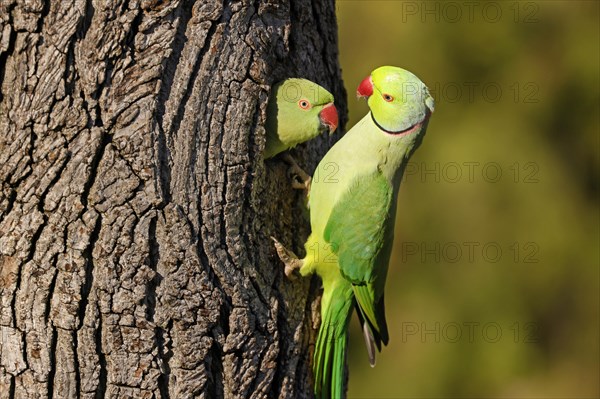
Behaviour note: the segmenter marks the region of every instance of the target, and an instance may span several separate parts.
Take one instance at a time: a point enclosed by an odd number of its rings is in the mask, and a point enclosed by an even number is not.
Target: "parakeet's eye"
[[[305,99],[300,99],[302,100],[299,100],[298,104],[300,107],[301,108],[306,110],[312,107],[309,101]]]
[[[394,99],[394,97],[388,94],[383,94],[383,99],[387,102],[392,102]]]

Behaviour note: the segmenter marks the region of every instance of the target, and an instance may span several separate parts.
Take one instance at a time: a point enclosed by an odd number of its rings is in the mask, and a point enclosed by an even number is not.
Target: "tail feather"
[[[356,301],[356,305],[361,323],[361,325],[368,324],[378,350],[381,351],[381,344],[387,345],[389,340],[387,325],[385,318],[385,314],[384,295],[383,295],[375,302],[375,300],[371,298],[369,287],[365,285],[355,285],[353,287]]]
[[[368,354],[370,366],[373,368],[376,364],[375,341],[371,329],[367,323],[363,323],[363,335]]]
[[[363,331],[363,336],[369,359],[370,366],[373,367],[376,365],[376,354],[375,347],[381,352],[381,340],[378,335],[373,333],[373,328],[363,310],[356,299],[354,304],[357,311],[357,315],[361,326]]]
[[[317,399],[338,399],[344,397],[345,373],[345,363],[347,344],[347,326],[352,313],[353,297],[351,285],[342,284],[328,291],[327,286],[323,295],[321,313],[322,318],[321,325],[317,339],[314,356],[315,395]]]
[[[342,398],[344,393],[345,375],[345,362],[347,342],[347,333],[346,336],[339,340],[335,345],[334,349],[332,381],[331,394],[331,398]]]
[[[327,343],[326,337],[330,334],[328,334],[329,325],[323,325],[322,323],[319,333],[316,344],[314,359],[314,364],[315,388],[325,386],[325,381],[329,380],[328,376],[325,375],[328,369],[328,366],[331,361],[331,347]]]

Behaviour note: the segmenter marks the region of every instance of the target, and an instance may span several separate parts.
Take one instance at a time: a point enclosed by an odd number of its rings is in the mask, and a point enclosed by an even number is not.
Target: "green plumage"
[[[307,255],[302,261],[300,273],[306,275],[316,272],[322,278],[324,291],[321,306],[322,320],[314,355],[315,395],[319,398],[339,398],[344,396],[344,373],[348,323],[354,305],[358,308],[372,365],[374,365],[374,345],[381,350],[381,343],[388,344],[388,335],[384,305],[384,288],[392,246],[397,196],[403,170],[410,156],[419,144],[426,129],[428,118],[433,109],[433,101],[424,84],[410,72],[394,67],[383,67],[374,71],[365,86],[369,86],[369,106],[371,111],[348,132],[322,159],[314,174],[310,196],[311,235],[305,245]]]
[[[386,235],[386,228],[388,224],[390,203],[392,198],[392,186],[378,170],[373,173],[357,176],[340,200],[336,203],[332,210],[325,228],[323,238],[332,245],[339,260],[340,272],[346,279],[355,284],[361,284],[371,282],[373,278],[372,274],[375,270],[373,264],[376,256],[380,251]],[[371,206],[364,207],[365,203]]]
[[[336,130],[337,125],[337,111],[335,111],[335,126],[321,118],[322,111],[329,106],[333,106],[334,99],[332,94],[317,84],[305,79],[291,78],[278,83],[273,86],[267,109],[267,116],[266,127],[267,139],[264,154],[265,159],[271,158],[279,153],[311,139],[323,132]]]
[[[315,352],[320,354],[314,358],[315,393],[317,397],[328,398],[339,398],[343,395],[344,369],[347,340],[345,332],[351,315],[352,301],[352,288],[346,284],[331,286],[331,295],[323,298],[321,303],[322,311],[327,313],[322,314],[322,321],[315,347]]]

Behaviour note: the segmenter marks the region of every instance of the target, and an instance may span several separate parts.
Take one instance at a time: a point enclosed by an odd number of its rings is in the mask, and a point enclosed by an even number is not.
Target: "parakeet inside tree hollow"
[[[316,272],[321,277],[324,289],[321,304],[321,324],[315,348],[313,368],[316,398],[339,398],[344,396],[344,374],[348,322],[355,307],[361,322],[371,365],[375,365],[375,349],[387,344],[389,338],[384,309],[384,288],[393,241],[397,196],[403,172],[410,157],[422,141],[434,104],[426,86],[412,73],[397,67],[385,66],[374,70],[358,87],[357,94],[368,99],[370,112],[333,146],[320,162],[315,172],[310,195],[310,216],[312,233],[305,244],[306,255],[304,259],[299,259],[274,239],[279,258],[285,263],[287,276],[297,267],[302,277]]]
[[[278,83],[273,86],[268,105],[266,127],[267,139],[264,154],[265,159],[271,158],[279,153],[311,139],[326,131],[331,134],[336,130],[338,123],[338,115],[333,95],[319,85],[306,79],[290,78]]]

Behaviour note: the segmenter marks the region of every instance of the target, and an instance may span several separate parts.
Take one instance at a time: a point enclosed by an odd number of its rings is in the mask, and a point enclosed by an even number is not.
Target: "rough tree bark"
[[[273,234],[298,251],[309,230],[299,204],[301,195],[290,188],[282,162],[263,162],[265,108],[271,83],[288,76],[307,77],[332,90],[343,117],[346,112],[337,54],[337,35],[333,1],[297,1],[22,0],[0,0],[0,398],[66,398],[311,397],[309,364],[314,337],[317,281],[286,282],[268,237]],[[299,161],[310,170],[336,137],[320,139],[299,150]]]

